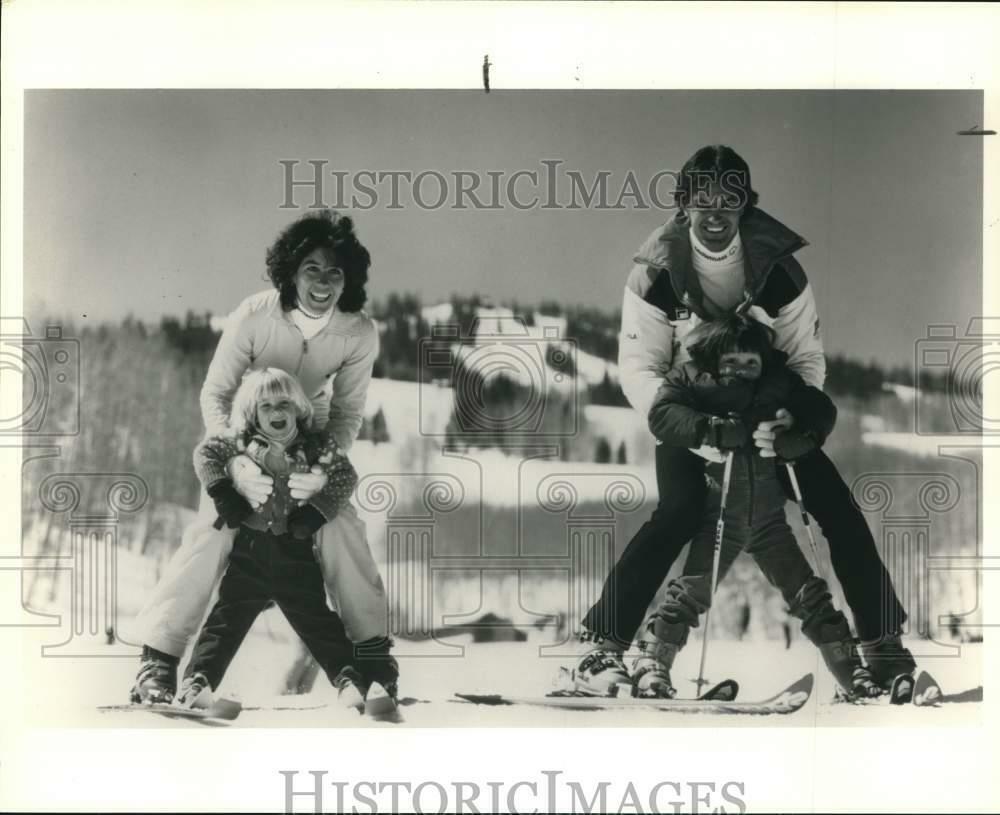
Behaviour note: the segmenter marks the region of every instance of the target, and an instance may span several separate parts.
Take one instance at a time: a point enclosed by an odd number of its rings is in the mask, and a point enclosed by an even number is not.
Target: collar
[[[280,296],[276,296],[270,310],[270,315],[273,319],[292,327],[296,327],[294,321],[291,316],[291,312],[287,312],[282,308]],[[350,317],[351,315],[335,310],[325,324],[315,336],[319,336],[332,330],[336,326],[343,323],[345,319]]]
[[[702,293],[692,266],[689,221],[678,214],[653,233],[634,257],[635,262],[667,271],[671,284],[679,298],[703,318],[707,318],[702,307]],[[739,232],[747,271],[747,291],[755,295],[765,283],[767,276],[775,262],[794,253],[808,244],[805,239],[756,206],[741,219]]]
[[[713,252],[704,246],[697,236],[689,231],[689,238],[693,252],[692,259],[695,266],[714,268],[732,265],[743,260],[742,238],[738,232],[728,246],[720,252]]]
[[[283,445],[283,451],[290,453],[294,453],[297,448],[305,444],[304,434],[299,430],[288,442]],[[250,433],[246,443],[248,447],[250,443],[256,443],[266,448],[274,446],[275,442],[266,436],[258,432]]]

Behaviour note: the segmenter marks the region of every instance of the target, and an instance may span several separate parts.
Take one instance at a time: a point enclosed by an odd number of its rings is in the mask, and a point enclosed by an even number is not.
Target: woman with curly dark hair
[[[371,256],[357,238],[351,218],[326,210],[301,217],[285,229],[266,253],[266,267],[274,288],[248,297],[231,313],[210,365],[200,397],[207,437],[226,432],[234,396],[246,372],[268,368],[282,369],[296,378],[313,405],[313,429],[326,429],[343,451],[348,452],[360,429],[366,396],[378,350],[378,329],[363,310]],[[216,517],[212,500],[203,492],[197,519],[185,530],[181,545],[138,620],[143,645],[140,671],[131,697],[137,702],[169,702],[175,694],[178,660],[201,625],[214,589],[226,567],[233,543],[234,530],[213,528]],[[358,660],[366,686],[375,680],[394,693],[398,670],[388,653],[387,610],[383,585],[367,543],[365,526],[349,504],[330,521],[315,512],[310,520],[331,606],[337,610],[353,643],[364,646],[365,659]],[[266,503],[274,483],[248,456],[238,456],[229,469],[235,489],[257,510]],[[311,472],[288,475],[290,497],[303,504],[326,486],[326,475],[317,467]]]

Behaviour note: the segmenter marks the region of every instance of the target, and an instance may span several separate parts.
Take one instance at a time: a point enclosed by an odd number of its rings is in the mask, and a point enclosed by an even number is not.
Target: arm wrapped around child
[[[669,371],[656,395],[648,417],[649,428],[658,441],[666,445],[693,448],[706,446],[726,451],[742,448],[750,442],[750,430],[738,414],[752,396],[751,390],[741,388],[707,389],[697,387],[698,371],[692,364],[686,364]]]
[[[822,446],[836,425],[837,409],[830,397],[818,388],[809,385],[797,374],[787,369],[786,374],[790,381],[790,387],[785,407],[794,419],[793,426],[777,434],[774,440],[774,454],[780,461],[789,462],[799,459]]]

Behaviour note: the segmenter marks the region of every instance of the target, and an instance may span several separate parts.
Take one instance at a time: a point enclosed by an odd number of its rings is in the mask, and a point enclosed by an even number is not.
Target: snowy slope
[[[551,679],[566,660],[557,656],[539,656],[539,646],[549,644],[538,639],[523,643],[473,644],[468,636],[446,640],[453,652],[441,656],[441,643],[399,642],[404,726],[501,727],[519,726],[548,727],[747,726],[783,727],[976,725],[982,721],[981,646],[964,646],[961,658],[924,661],[945,689],[946,703],[938,709],[832,704],[832,682],[810,645],[798,642],[788,651],[776,642],[712,642],[707,673],[714,682],[730,676],[740,682],[742,700],[767,698],[803,674],[816,671],[818,685],[806,707],[790,716],[752,717],[692,717],[669,712],[641,710],[573,711],[512,707],[482,707],[454,701],[454,692],[541,695],[549,691]],[[331,686],[320,677],[313,692],[302,696],[277,696],[280,663],[287,664],[294,652],[291,642],[271,639],[263,625],[247,640],[221,690],[224,695],[240,697],[246,709],[234,727],[283,727],[394,726],[368,720],[337,708]],[[81,726],[191,727],[190,723],[125,712],[99,712],[96,706],[122,704],[136,668],[132,660],[90,660],[91,680],[76,684],[77,698],[67,697],[64,681],[59,707],[48,711],[53,723]],[[694,685],[686,679],[696,675],[700,643],[694,639],[680,656],[673,675],[684,693],[692,694]],[[47,678],[55,686],[61,682],[54,665]],[[32,690],[44,694],[47,682],[41,682]]]

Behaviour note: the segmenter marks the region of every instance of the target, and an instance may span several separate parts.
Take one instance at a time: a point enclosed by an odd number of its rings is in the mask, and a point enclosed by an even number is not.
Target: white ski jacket
[[[704,308],[702,294],[692,265],[688,223],[676,218],[655,230],[637,253],[624,292],[618,362],[623,392],[633,407],[646,419],[667,371],[689,359],[682,340],[702,320],[712,319]],[[807,383],[822,390],[826,369],[819,322],[813,293],[801,266],[792,255],[807,244],[804,239],[756,207],[739,222],[746,261],[744,301],[735,308],[771,327],[776,333],[775,347],[789,355],[788,366]]]
[[[228,426],[233,396],[248,370],[269,367],[279,368],[296,377],[313,404],[314,412],[313,426],[318,430],[327,429],[343,451],[349,450],[361,427],[367,392],[379,347],[378,331],[373,321],[363,311],[355,313],[335,312],[325,327],[308,341],[281,306],[277,289],[254,294],[244,300],[229,317],[205,378],[200,401],[204,421],[209,435],[222,434]]]

